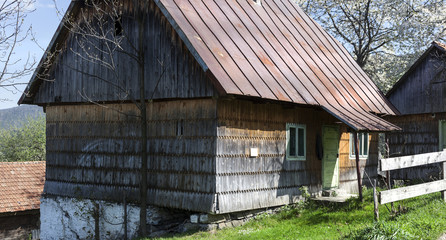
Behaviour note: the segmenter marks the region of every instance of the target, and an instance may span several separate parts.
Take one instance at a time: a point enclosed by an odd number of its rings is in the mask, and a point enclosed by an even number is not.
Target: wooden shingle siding
[[[62,53],[58,55],[57,62],[54,66],[48,81],[43,81],[34,99],[35,104],[62,102],[63,103],[88,102],[80,93],[89,97],[94,101],[103,101],[112,102],[138,99],[139,89],[137,78],[138,69],[137,62],[125,54],[116,52],[114,58],[118,60],[116,72],[114,72],[96,63],[90,63],[81,59],[75,52],[85,56],[76,39],[74,33],[70,33],[67,39]],[[166,19],[160,12],[158,8],[151,2],[145,27],[144,37],[145,41],[145,66],[146,86],[145,95],[150,99],[183,98],[211,97],[217,94],[213,86],[202,69]],[[136,41],[138,24],[131,16],[123,15],[123,27],[128,31],[132,41]],[[120,86],[131,94],[126,97],[125,92],[112,85],[120,82]],[[98,76],[114,83],[111,84],[92,76]],[[131,51],[129,44],[123,44],[125,51]],[[114,78],[114,74],[118,74],[118,79]]]
[[[301,196],[299,187],[308,185],[313,193],[321,190],[321,161],[317,159],[315,149],[316,134],[321,132],[322,124],[335,124],[336,120],[324,111],[310,108],[294,107],[285,107],[278,104],[261,104],[240,100],[218,100],[218,107],[217,154],[216,163],[217,179],[218,209],[221,213],[281,205],[291,203]],[[307,151],[306,161],[286,160],[286,123],[306,124],[307,133]],[[249,157],[249,151],[251,147],[259,149],[259,157]]]
[[[386,138],[388,139],[390,147],[390,157],[393,157],[435,152],[439,151],[439,121],[446,119],[446,113],[436,113],[435,115],[429,114],[417,114],[388,117],[386,119],[402,127],[405,131],[401,132],[394,132],[386,133]],[[391,171],[393,179],[418,179],[431,180],[431,177],[437,178],[441,169],[440,164],[431,164],[405,169]]]
[[[358,191],[357,178],[356,164],[356,160],[350,157],[350,134],[345,128],[341,128],[341,132],[342,132],[340,141],[339,150],[340,177],[339,179],[340,183],[339,188],[348,192],[353,193]],[[378,161],[378,133],[369,133],[369,150],[367,158],[360,158],[360,168],[362,181],[363,185],[370,186],[372,185],[371,180],[377,177]]]
[[[134,104],[108,104],[108,108],[92,105],[82,105],[52,106],[47,108],[47,182],[44,193],[63,196],[101,199],[105,200],[122,201],[125,194],[129,201],[139,201],[139,171],[141,164],[139,152],[141,151],[139,124],[135,117],[125,115],[110,109],[116,109],[133,116],[137,111]],[[206,212],[212,212],[216,188],[215,179],[216,168],[215,159],[216,139],[216,101],[211,99],[153,102],[147,104],[148,110],[148,203],[159,206]],[[178,124],[182,124],[182,135],[178,136]]]

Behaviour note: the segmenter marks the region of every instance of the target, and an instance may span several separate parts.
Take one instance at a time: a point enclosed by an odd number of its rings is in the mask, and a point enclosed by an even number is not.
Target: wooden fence
[[[380,171],[388,171],[431,164],[438,163],[443,163],[443,170],[441,176],[441,180],[394,189],[390,189],[385,191],[381,191],[378,196],[380,204],[384,204],[415,197],[436,192],[442,192],[443,199],[446,200],[445,192],[446,190],[446,177],[445,173],[446,165],[446,148],[444,151],[398,157],[392,158],[380,159]],[[375,203],[375,217],[378,218],[377,207],[377,203]],[[391,174],[387,174],[388,178]],[[376,193],[374,197],[376,200]]]

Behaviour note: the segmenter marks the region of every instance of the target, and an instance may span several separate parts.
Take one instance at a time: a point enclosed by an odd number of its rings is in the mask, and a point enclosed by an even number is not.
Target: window
[[[181,118],[181,120],[177,120],[176,123],[176,135],[180,137],[181,136],[183,136],[184,132],[184,122]]]
[[[357,133],[359,144],[358,146],[359,150],[359,157],[362,158],[367,158],[368,156],[368,151],[369,137],[368,133]],[[355,133],[351,133],[350,136],[350,158],[356,158],[355,151],[354,136],[353,134]]]
[[[287,160],[306,160],[306,126],[304,125],[289,123],[287,123],[286,128],[286,138],[287,142],[286,149],[286,156]]]

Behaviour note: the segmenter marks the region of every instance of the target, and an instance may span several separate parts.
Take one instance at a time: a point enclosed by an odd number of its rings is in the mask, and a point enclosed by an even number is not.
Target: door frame
[[[339,158],[339,142],[341,134],[340,133],[340,127],[337,125],[322,125],[322,147],[323,151],[322,164],[321,170],[322,190],[332,189],[336,189],[339,188],[340,182],[340,168],[339,163],[340,165]],[[327,127],[334,128],[336,128],[338,133],[337,138],[337,155],[336,162],[338,165],[338,176],[336,186],[328,188],[324,187],[325,172],[324,165],[324,157],[325,153],[324,144],[325,131],[323,130]]]
[[[443,132],[443,124],[446,124],[446,120],[439,120],[438,128],[439,136],[439,144],[438,142],[439,151],[443,151],[442,146],[444,145],[443,140],[443,138],[446,133]]]

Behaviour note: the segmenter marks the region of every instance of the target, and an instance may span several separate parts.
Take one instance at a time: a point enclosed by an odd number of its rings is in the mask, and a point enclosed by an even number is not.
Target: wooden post
[[[387,181],[388,190],[392,189],[391,188],[391,178],[390,171],[386,171]],[[392,201],[391,206],[391,211],[394,212],[394,204]]]
[[[124,240],[128,240],[127,232],[128,230],[127,213],[127,207],[126,196],[124,195],[123,203],[124,205],[124,217],[123,215],[124,221]]]
[[[359,198],[361,202],[363,201],[362,188],[361,177],[360,170],[359,153],[359,149],[358,136],[358,132],[354,132],[354,139],[355,149],[356,163],[356,167],[358,183]]]
[[[446,162],[443,162],[442,165],[443,166],[442,171],[442,178],[445,179],[446,179],[446,175],[445,170],[446,172]],[[442,191],[441,194],[443,200],[446,201],[446,191]],[[443,149],[444,152],[446,149]]]
[[[379,221],[379,210],[378,199],[376,189],[376,178],[374,181],[373,192],[374,208],[374,215],[375,221]]]
[[[146,222],[147,214],[147,184],[148,186],[147,177],[148,167],[147,160],[147,142],[148,138],[147,133],[147,108],[145,92],[145,66],[144,35],[144,27],[146,16],[146,14],[139,12],[137,17],[138,27],[138,47],[137,51],[138,63],[138,81],[140,90],[139,103],[141,130],[141,166],[140,173],[141,177],[139,186],[140,194],[140,237],[145,237],[147,234],[147,220]],[[147,9],[145,3],[143,9]]]
[[[95,232],[94,235],[95,235],[94,238],[95,240],[99,240],[100,238],[99,221],[100,214],[99,213],[99,205],[96,201],[94,202],[93,203],[94,209],[93,216],[95,225],[94,232]]]

